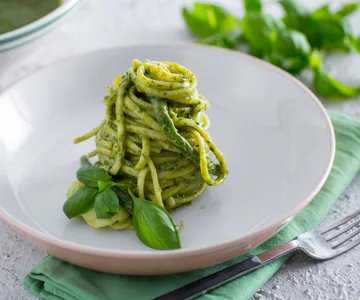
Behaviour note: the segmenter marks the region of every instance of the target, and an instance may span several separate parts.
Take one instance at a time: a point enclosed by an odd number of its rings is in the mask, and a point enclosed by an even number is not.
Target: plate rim
[[[0,206],[0,218],[7,223],[18,232],[42,242],[51,244],[66,250],[81,252],[85,254],[93,255],[110,258],[153,259],[166,259],[186,257],[196,255],[207,254],[226,250],[237,246],[246,239],[249,241],[268,232],[281,228],[286,224],[307,205],[314,199],[325,183],[329,175],[332,168],[335,156],[336,140],[333,126],[328,113],[323,105],[315,94],[302,82],[285,71],[274,65],[244,52],[211,46],[195,44],[187,42],[166,43],[156,42],[142,42],[113,47],[107,47],[86,52],[58,60],[17,79],[15,82],[7,86],[0,94],[0,99],[17,84],[29,77],[60,64],[88,56],[103,52],[136,47],[158,47],[169,48],[176,47],[204,49],[204,51],[211,49],[215,51],[225,52],[230,55],[239,55],[244,57],[248,60],[261,64],[265,67],[287,78],[291,81],[295,83],[306,92],[319,108],[325,118],[330,137],[330,153],[326,167],[318,183],[308,195],[294,208],[276,219],[276,220],[265,226],[261,226],[250,233],[228,241],[218,243],[208,246],[193,248],[184,248],[172,250],[155,251],[151,249],[144,251],[129,251],[106,249],[93,246],[83,245],[61,239],[33,228],[14,217],[8,213]],[[254,245],[247,249],[249,251],[259,245]],[[266,240],[270,239],[274,235],[270,235]]]

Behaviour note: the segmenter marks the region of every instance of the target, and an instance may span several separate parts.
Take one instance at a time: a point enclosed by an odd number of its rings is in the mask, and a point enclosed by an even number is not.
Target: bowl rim
[[[235,247],[243,241],[249,241],[257,237],[283,227],[288,222],[306,206],[311,202],[326,182],[332,168],[335,156],[336,139],[333,126],[329,116],[325,108],[320,101],[310,89],[298,79],[278,67],[258,58],[243,52],[221,48],[214,46],[202,45],[185,42],[169,43],[149,42],[147,43],[134,43],[122,46],[102,48],[77,55],[57,61],[31,73],[24,76],[12,84],[6,87],[0,94],[0,98],[21,81],[43,70],[63,63],[82,58],[86,55],[90,56],[99,53],[119,49],[139,47],[177,47],[201,49],[206,50],[211,49],[217,51],[223,52],[229,55],[240,55],[256,63],[259,63],[295,83],[307,93],[311,99],[315,102],[325,118],[326,123],[330,136],[330,152],[327,165],[318,183],[308,195],[296,207],[279,217],[271,223],[265,226],[261,226],[253,231],[234,239],[204,247],[156,251],[152,249],[145,251],[127,251],[108,249],[79,244],[56,237],[31,227],[9,214],[0,205],[0,218],[7,222],[10,226],[27,237],[27,239],[40,241],[63,249],[80,253],[110,258],[137,259],[141,260],[156,259],[172,259],[212,253],[226,250]],[[249,251],[259,245],[250,245]],[[266,240],[272,237],[275,233],[266,238]]]
[[[16,40],[32,34],[48,26],[61,18],[65,15],[81,1],[79,0],[68,0],[63,2],[60,6],[55,9],[41,18],[34,21],[17,29],[1,34],[0,35],[0,45],[6,44],[6,43],[15,41]]]

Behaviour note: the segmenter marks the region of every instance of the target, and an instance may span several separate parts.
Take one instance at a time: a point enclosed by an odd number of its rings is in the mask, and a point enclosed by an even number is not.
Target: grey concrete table
[[[165,0],[84,0],[68,17],[63,24],[44,39],[40,47],[25,59],[14,64],[6,70],[6,74],[0,77],[0,90],[21,77],[60,59],[97,49],[143,42],[168,42],[191,41],[191,37],[186,32],[180,13],[181,6],[193,2],[184,0],[173,1]],[[258,299],[360,299],[360,246],[342,256],[326,262],[317,262],[300,254],[296,255],[271,279],[254,295],[253,300]],[[44,257],[45,253],[24,240],[4,223],[0,221],[0,299],[8,300],[37,299],[21,287],[21,280],[28,271]],[[327,64],[332,74],[345,82],[360,85],[360,56],[352,55],[330,57]],[[334,206],[324,222],[329,222],[360,208],[360,175],[353,182]],[[338,104],[325,103],[330,110],[336,110],[360,118],[360,104],[359,99]],[[216,1],[241,15],[241,0]],[[360,13],[350,18],[358,33],[360,30]],[[313,6],[319,6],[323,1],[302,1]],[[275,14],[280,12],[272,2],[268,6]],[[304,74],[304,81],[310,80],[309,74]],[[331,1],[336,5],[343,1]]]

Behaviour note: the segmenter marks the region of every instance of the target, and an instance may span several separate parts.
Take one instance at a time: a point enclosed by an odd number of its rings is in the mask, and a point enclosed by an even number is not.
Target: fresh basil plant
[[[349,52],[354,50],[360,52],[360,37],[355,36],[346,18],[360,8],[360,1],[346,4],[336,11],[332,11],[329,5],[324,5],[312,12],[301,4],[301,0],[280,0],[279,2],[286,15],[280,19],[264,12],[262,0],[243,0],[245,15],[241,20],[220,6],[196,2],[191,10],[186,8],[183,9],[183,17],[190,31],[201,43],[234,49],[245,43],[249,46],[249,53],[280,67],[290,73],[295,75],[310,66],[314,73],[314,90],[320,95],[329,99],[353,97],[360,95],[360,87],[351,87],[339,82],[328,74],[321,64],[312,65],[313,58],[318,52],[341,51]]]

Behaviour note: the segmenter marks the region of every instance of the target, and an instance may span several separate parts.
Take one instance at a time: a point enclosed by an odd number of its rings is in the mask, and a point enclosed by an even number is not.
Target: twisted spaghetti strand
[[[197,79],[191,71],[176,63],[171,62],[145,61],[134,60],[133,65],[127,73],[114,80],[114,87],[109,88],[109,95],[105,97],[106,115],[101,124],[88,133],[76,139],[75,143],[81,142],[93,136],[96,140],[96,150],[90,153],[91,157],[97,154],[98,158],[96,165],[109,171],[120,182],[134,182],[139,197],[151,200],[167,209],[171,209],[189,202],[198,197],[205,191],[208,185],[216,186],[224,181],[228,173],[226,161],[221,151],[215,146],[208,132],[211,123],[205,112],[210,106],[209,102],[197,92]],[[131,226],[131,215],[124,214],[124,219],[114,218],[114,223],[107,224],[113,228],[122,229]],[[93,220],[94,215],[88,215],[86,221]],[[217,158],[215,163],[212,158]]]

